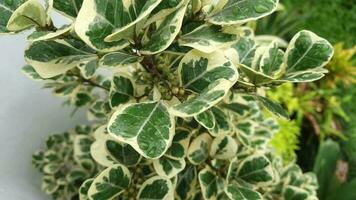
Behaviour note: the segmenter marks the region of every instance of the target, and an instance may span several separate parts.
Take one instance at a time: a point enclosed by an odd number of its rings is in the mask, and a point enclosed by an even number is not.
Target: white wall
[[[49,198],[40,191],[40,176],[31,165],[31,154],[42,146],[46,136],[52,133],[60,133],[72,128],[77,124],[84,122],[85,114],[81,111],[71,118],[70,115],[72,108],[61,106],[62,100],[51,95],[50,91],[41,89],[41,84],[32,81],[23,75],[20,70],[24,63],[23,52],[26,45],[25,34],[20,35],[6,36],[0,36],[0,200],[43,200]]]

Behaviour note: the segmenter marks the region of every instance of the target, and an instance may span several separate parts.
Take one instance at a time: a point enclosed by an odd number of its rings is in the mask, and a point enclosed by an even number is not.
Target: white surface
[[[31,154],[36,150],[41,148],[47,135],[51,133],[60,133],[72,128],[77,124],[84,121],[86,115],[82,112],[77,113],[72,119],[69,115],[73,108],[61,106],[63,99],[58,98],[51,95],[50,90],[41,90],[41,84],[32,81],[23,75],[20,70],[24,63],[23,53],[26,45],[25,35],[0,36],[0,142],[0,200],[44,200],[49,198],[40,191],[40,176],[37,172],[31,165]]]

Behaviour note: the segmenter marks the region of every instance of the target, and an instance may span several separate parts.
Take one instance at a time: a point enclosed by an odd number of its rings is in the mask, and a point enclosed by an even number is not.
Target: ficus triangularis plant
[[[255,38],[253,31],[244,24],[272,13],[277,8],[278,0],[48,0],[44,6],[36,0],[0,0],[0,32],[5,33],[17,33],[30,28],[36,29],[28,38],[29,45],[25,52],[27,64],[22,70],[32,79],[44,82],[46,88],[51,88],[57,96],[67,97],[66,103],[79,107],[88,106],[88,117],[98,128],[85,134],[58,135],[61,141],[47,146],[49,150],[35,155],[34,163],[45,175],[43,188],[56,199],[106,200],[113,199],[211,200],[276,199],[316,199],[317,182],[313,174],[303,174],[296,164],[285,165],[269,145],[272,135],[278,131],[278,123],[262,109],[270,111],[277,117],[288,118],[288,114],[280,105],[264,96],[264,90],[289,82],[310,82],[322,78],[327,71],[323,67],[332,58],[333,48],[327,41],[308,31],[300,31],[288,44],[274,37]],[[49,17],[54,10],[70,18],[73,23],[57,28]],[[78,191],[78,182],[86,178]],[[72,174],[77,168],[79,173]]]

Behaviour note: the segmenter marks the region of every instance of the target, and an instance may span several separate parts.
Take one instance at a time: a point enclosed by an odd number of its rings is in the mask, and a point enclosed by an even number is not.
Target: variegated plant
[[[25,52],[27,64],[22,71],[34,80],[44,82],[46,88],[53,88],[54,94],[66,98],[66,103],[78,107],[88,107],[88,118],[100,127],[88,134],[78,136],[64,144],[65,148],[54,150],[56,155],[63,150],[73,149],[74,153],[59,162],[65,165],[64,161],[73,162],[70,166],[75,168],[92,159],[98,165],[88,178],[76,192],[81,200],[139,199],[185,200],[304,199],[316,199],[317,179],[311,174],[303,174],[296,164],[285,165],[269,145],[272,135],[278,131],[278,125],[263,109],[270,111],[276,117],[288,118],[288,113],[277,103],[265,97],[264,90],[289,82],[310,82],[322,78],[327,71],[323,68],[333,55],[332,46],[324,39],[309,31],[300,31],[289,44],[276,37],[255,37],[253,31],[244,24],[270,14],[277,8],[278,0],[47,0],[45,6],[36,0],[0,0],[0,32],[8,34],[17,33],[32,28],[36,30],[28,37],[29,45]],[[53,195],[55,199],[69,199],[61,184],[68,186],[71,182],[64,182],[62,177],[53,176],[53,171],[59,168],[58,163],[47,159],[41,153],[35,155],[35,163],[46,175],[45,190]],[[57,11],[70,19],[71,23],[58,28],[52,23],[51,11]]]

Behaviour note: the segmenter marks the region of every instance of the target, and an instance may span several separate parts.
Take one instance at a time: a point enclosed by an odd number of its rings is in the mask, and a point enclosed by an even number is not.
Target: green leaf
[[[112,159],[128,167],[135,166],[140,162],[141,158],[140,154],[137,153],[130,145],[123,143],[118,142],[110,139],[106,140],[106,149]]]
[[[83,5],[83,0],[52,0],[53,2],[53,8],[55,9],[66,16],[70,17],[71,18],[76,18],[76,17],[81,9],[82,3]]]
[[[308,192],[305,190],[299,187],[291,186],[286,186],[286,188],[284,188],[283,193],[284,199],[289,200],[307,200],[309,196]]]
[[[182,171],[185,168],[186,164],[185,160],[183,159],[178,160],[169,158],[165,156],[153,161],[153,166],[158,175],[164,177],[168,178],[172,178]]]
[[[174,106],[170,110],[173,115],[181,117],[191,117],[199,114],[209,109],[222,100],[228,92],[232,86],[232,82],[228,81],[224,79],[220,79],[210,85],[205,89],[198,95],[193,97],[182,103]]]
[[[153,159],[161,157],[169,147],[174,135],[174,117],[169,114],[167,106],[163,102],[159,101],[159,102],[128,104],[119,108],[112,116],[109,123],[108,130],[111,135],[119,140],[129,144],[138,152],[145,157]]]
[[[190,162],[195,165],[198,165],[204,162],[209,156],[209,152],[212,141],[212,139],[209,134],[205,133],[204,133],[202,134],[201,134],[192,141],[189,147],[187,157]]]
[[[245,23],[252,20],[256,20],[260,18],[268,15],[272,13],[277,8],[278,0],[227,0],[224,6],[216,12],[214,12],[208,16],[208,21],[214,24],[223,25],[240,24]]]
[[[263,198],[261,194],[256,191],[250,189],[245,187],[241,187],[236,185],[229,185],[225,188],[225,192],[230,199],[233,200],[262,200]]]
[[[11,0],[13,1],[5,0],[0,0],[0,33],[8,33],[9,31],[6,27],[10,18],[17,8],[21,6],[27,0]]]
[[[112,199],[124,192],[129,186],[131,181],[131,175],[128,169],[124,166],[120,164],[118,164],[111,167],[110,167],[101,172],[93,181],[89,189],[88,194],[89,198],[92,200],[101,200]]]
[[[139,0],[128,1],[120,0],[114,0],[116,7],[116,12],[120,13],[120,16],[114,21],[116,26],[114,31],[113,32],[113,33],[106,37],[105,41],[115,41],[121,38],[122,35],[124,31],[131,27],[145,18],[152,12],[154,8],[158,6],[162,0],[149,0],[145,1]]]
[[[191,197],[196,188],[197,180],[197,171],[195,166],[188,165],[181,173],[178,174],[178,180],[176,186],[175,197],[179,199],[179,200],[183,200],[190,199],[189,197]]]
[[[118,67],[131,65],[142,61],[143,57],[138,57],[140,56],[125,53],[121,52],[113,52],[115,53],[111,53],[107,54],[100,59],[100,62],[101,66],[108,67]]]
[[[211,157],[214,158],[218,159],[225,160],[235,157],[236,154],[238,149],[238,146],[235,140],[231,136],[227,135],[220,135],[214,139],[211,145],[210,154]]]
[[[199,122],[201,125],[207,129],[212,129],[214,128],[216,124],[214,123],[216,122],[215,117],[211,110],[207,110],[207,111],[201,113],[195,116],[194,115],[195,120]]]
[[[110,95],[110,101],[109,101],[112,108],[114,108],[120,105],[124,104],[128,102],[134,97],[135,91],[134,85],[132,80],[126,76],[121,75],[117,74],[116,76],[115,74],[112,80],[110,92],[109,97]]]
[[[36,31],[29,35],[27,39],[32,42],[44,40],[49,40],[57,38],[63,35],[68,33],[69,32],[73,29],[73,26],[71,25],[64,25],[57,30],[53,32],[54,31]]]
[[[212,53],[215,51],[224,47],[230,46],[232,43],[236,41],[237,37],[236,35],[225,33],[220,26],[214,25],[209,25],[205,24],[184,35],[180,36],[179,40],[179,44],[182,46],[187,46],[196,49],[205,53]]]
[[[315,80],[318,76],[312,74],[318,74],[320,76],[326,72],[323,68],[330,60],[333,55],[333,47],[329,42],[313,33],[309,31],[304,30],[296,34],[291,41],[286,51],[285,57],[286,67],[286,71],[284,77],[282,77],[282,81],[302,82]],[[305,73],[309,75],[303,75],[301,75]],[[298,74],[298,78],[294,77]],[[293,79],[289,78],[293,76]]]
[[[210,85],[220,79],[224,79],[228,81],[233,85],[236,81],[238,77],[238,73],[235,66],[224,56],[223,52],[219,51],[209,54],[202,53],[196,50],[192,50],[186,54],[182,60],[178,69],[182,87],[198,93],[200,93]]]
[[[169,47],[172,43],[178,34],[180,32],[185,12],[187,7],[186,3],[179,8],[174,12],[167,16],[163,21],[157,28],[157,29],[149,38],[148,42],[143,44],[143,46],[140,50],[141,55],[142,54],[147,54],[149,55],[156,54],[163,51]]]
[[[204,199],[205,200],[213,200],[217,199],[217,196],[221,193],[224,186],[224,180],[216,175],[214,171],[209,168],[206,168],[199,172],[199,181],[202,192]]]
[[[16,32],[24,30],[33,26],[44,27],[45,27],[47,22],[46,19],[46,12],[38,0],[28,0],[15,10],[8,21],[6,28],[10,31]]]
[[[81,63],[86,62],[97,59],[96,55],[88,49],[85,49],[85,45],[79,41],[75,40],[66,40],[59,40],[41,41],[33,42],[25,52],[26,61],[32,66],[41,77],[46,78],[50,78],[62,74],[76,66]],[[84,45],[80,47],[78,45]]]
[[[86,181],[82,183],[81,187],[79,189],[79,199],[82,200],[90,200],[88,194],[89,189],[92,184],[94,179],[90,179],[86,180]]]
[[[137,197],[138,200],[170,200],[174,198],[173,196],[174,189],[173,191],[173,186],[170,180],[166,178],[157,176],[155,176],[145,181],[141,187]]]
[[[289,115],[287,111],[279,104],[273,101],[268,98],[260,96],[255,96],[256,99],[269,111],[278,117],[280,117],[284,118],[288,120],[289,119]]]
[[[170,158],[173,159],[179,160],[185,158],[186,156],[190,140],[191,134],[189,130],[187,129],[181,128],[177,128],[175,131],[175,135],[174,135],[172,143],[168,150],[166,151],[165,156]]]

